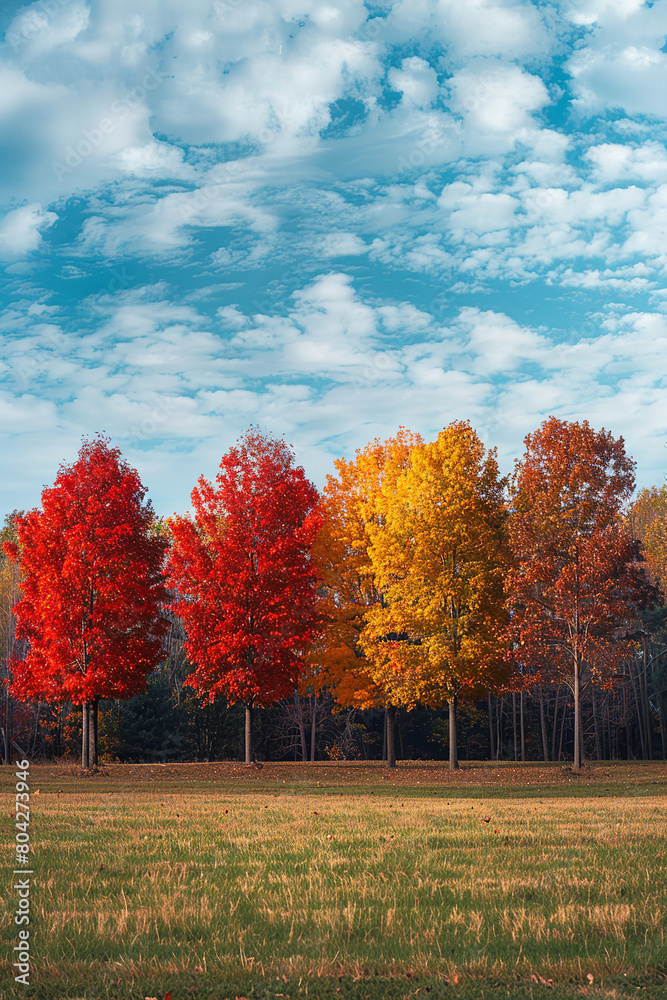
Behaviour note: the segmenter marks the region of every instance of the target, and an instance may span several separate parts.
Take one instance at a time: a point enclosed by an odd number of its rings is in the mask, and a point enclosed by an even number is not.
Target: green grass
[[[258,774],[241,766],[210,769],[110,768],[109,776],[78,777],[62,768],[32,768],[31,841],[34,847],[31,905],[32,986],[13,986],[7,957],[17,939],[12,917],[16,902],[9,875],[4,888],[0,998],[30,995],[47,1000],[162,997],[171,989],[172,1000],[247,997],[428,997],[484,998],[666,996],[667,806],[664,765],[597,766],[576,777],[563,768],[469,768],[454,776],[422,764],[400,766],[396,775],[376,766],[268,765]],[[8,874],[13,869],[11,804],[1,856]],[[11,771],[2,769],[2,790],[11,791]]]

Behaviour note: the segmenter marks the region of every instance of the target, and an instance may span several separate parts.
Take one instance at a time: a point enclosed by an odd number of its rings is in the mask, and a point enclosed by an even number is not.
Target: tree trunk
[[[298,722],[300,735],[302,755],[302,761],[306,762],[308,758],[304,717],[301,703],[297,689],[294,690],[294,699]]]
[[[516,698],[516,693],[512,692],[513,732],[514,761],[518,761],[518,748],[517,725]]]
[[[311,762],[315,762],[316,742],[316,721],[317,699],[317,695],[313,693],[312,700],[311,729],[311,737],[310,758]]]
[[[581,735],[581,712],[580,689],[580,666],[578,652],[575,656],[574,671],[574,683],[573,687],[574,701],[574,750],[573,769],[578,771],[581,767],[582,760]]]
[[[647,759],[647,754],[641,698],[638,688],[640,684],[640,680],[635,678],[633,667],[633,662],[631,662],[629,669],[635,704],[640,739],[641,751],[641,755],[643,760]]]
[[[493,724],[493,719],[492,706],[491,693],[490,690],[487,694],[488,713],[489,731],[490,760],[493,760],[495,751]]]
[[[391,768],[396,767],[395,744],[395,732],[396,708],[392,705],[388,705],[386,709],[387,743],[387,766]]]
[[[88,769],[90,765],[89,758],[89,735],[88,731],[89,727],[89,706],[88,702],[84,702],[82,706],[82,760],[81,765],[82,769]]]
[[[449,700],[449,770],[455,770],[459,768],[457,738],[457,696],[455,695]]]
[[[11,738],[12,728],[12,702],[9,693],[8,684],[5,691],[5,726],[3,730],[3,740],[4,762],[7,766],[11,764],[11,746],[12,742]]]
[[[381,758],[384,763],[387,759],[387,709],[386,704],[384,709],[383,724],[383,733],[382,756]]]
[[[524,715],[524,692],[520,691],[520,732],[521,754],[521,761],[525,762],[526,758],[525,747],[525,738]]]
[[[246,703],[245,708],[245,763],[249,764],[253,762],[252,747],[252,707]]]
[[[558,731],[557,726],[560,691],[560,685],[556,687],[556,693],[554,707],[554,714],[552,738],[551,756],[552,760],[557,760],[560,758],[556,756],[556,743]]]
[[[544,696],[543,685],[539,684],[540,721],[543,750],[543,758],[545,762],[549,762],[549,755],[544,704]]]
[[[99,699],[95,698],[89,705],[88,742],[89,740],[89,767],[93,768],[97,766],[98,762],[98,752],[97,748],[98,736],[98,707]]]
[[[559,742],[558,757],[559,762],[562,758],[563,746],[564,728],[566,719],[566,713],[565,709],[567,706],[567,704],[563,706],[561,713],[561,722]]]

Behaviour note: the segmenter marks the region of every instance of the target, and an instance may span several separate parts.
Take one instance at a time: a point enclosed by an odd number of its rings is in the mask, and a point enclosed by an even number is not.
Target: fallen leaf
[[[594,980],[594,976],[590,973],[587,974],[587,979],[590,984],[593,984]]]

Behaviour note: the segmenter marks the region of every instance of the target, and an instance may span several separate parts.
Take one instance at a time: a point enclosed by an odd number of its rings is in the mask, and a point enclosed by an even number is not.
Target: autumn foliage
[[[387,762],[393,767],[396,712],[448,706],[450,767],[457,767],[457,708],[459,700],[478,701],[488,695],[490,744],[502,754],[504,693],[517,691],[523,749],[525,696],[538,691],[544,756],[549,752],[543,701],[555,692],[550,754],[561,753],[565,715],[574,700],[574,766],[581,766],[585,721],[581,703],[587,691],[592,705],[597,753],[602,753],[599,704],[617,686],[641,703],[642,749],[650,754],[652,690],[662,717],[664,688],[659,669],[665,652],[641,624],[662,621],[660,586],[667,576],[667,489],[642,490],[630,507],[635,465],[608,431],[551,417],[525,439],[525,452],[510,479],[501,479],[494,449],[487,449],[467,421],[452,422],[430,442],[403,428],[385,441],[376,438],[349,459],[338,459],[321,498],[285,443],[253,428],[224,455],[214,483],[201,476],[192,494],[192,513],[158,524],[137,474],[103,436],[84,443],[76,463],[62,466],[53,486],[43,491],[41,508],[12,516],[16,534],[3,548],[16,565],[1,587],[9,605],[20,585],[16,633],[6,632],[9,689],[16,698],[83,705],[83,766],[96,762],[97,704],[100,698],[127,698],[144,688],[146,675],[165,657],[163,605],[173,599],[172,626],[178,633],[179,676],[202,700],[244,704],[246,711],[246,761],[251,762],[251,711],[289,698],[299,708],[301,695],[312,697],[311,746],[316,747],[317,695],[331,693],[339,709],[385,709]],[[510,706],[517,758],[517,697]],[[495,742],[491,694],[500,696]],[[306,755],[303,717],[299,718],[302,753]],[[560,707],[560,741],[555,724]]]
[[[468,423],[456,421],[444,429],[433,443],[415,445],[407,464],[394,481],[385,478],[380,505],[381,515],[370,527],[369,561],[384,599],[372,607],[360,642],[373,665],[373,678],[388,689],[393,703],[413,707],[419,703],[437,707],[450,704],[450,767],[457,768],[455,714],[458,695],[485,691],[497,683],[503,668],[503,633],[505,618],[503,579],[509,561],[505,535],[505,503],[494,452],[488,453]]]
[[[169,523],[173,538],[169,567],[170,584],[178,589],[177,611],[183,620],[187,635],[185,648],[194,669],[186,682],[210,701],[218,694],[250,706],[268,705],[292,693],[297,684],[302,657],[314,628],[316,575],[310,560],[310,549],[321,522],[317,489],[306,479],[303,469],[294,465],[292,453],[284,441],[271,438],[253,429],[223,457],[214,486],[202,476],[192,493],[193,517],[173,517]]]
[[[622,438],[616,440],[606,431],[595,432],[587,423],[563,422],[551,417],[533,434],[526,438],[526,452],[516,468],[512,489],[511,542],[518,565],[509,575],[510,602],[516,661],[534,666],[545,679],[566,682],[575,697],[575,767],[580,767],[580,706],[582,690],[590,683],[609,684],[623,656],[627,654],[634,625],[633,607],[641,599],[643,582],[635,563],[635,550],[622,518],[623,505],[630,499],[634,485],[634,462],[626,455]]]
[[[642,553],[651,579],[662,587],[664,591],[667,586],[667,486],[663,485],[659,488],[643,489],[638,494],[630,509],[628,520],[628,526],[631,534],[641,542]]]
[[[383,517],[381,503],[383,483],[393,482],[408,463],[411,451],[423,439],[401,427],[396,436],[383,442],[377,439],[357,451],[354,460],[339,459],[335,461],[336,475],[328,476],[323,498],[326,518],[314,550],[323,584],[319,597],[320,618],[323,628],[320,639],[310,656],[319,666],[319,680],[331,689],[339,705],[366,708],[391,703],[390,690],[378,675],[375,662],[365,655],[361,642],[371,609],[381,604],[383,599],[370,558],[370,531]]]
[[[95,702],[99,698],[125,699],[144,689],[146,676],[161,659],[166,622],[159,615],[167,596],[161,574],[166,542],[156,531],[152,506],[144,501],[145,490],[136,471],[121,460],[120,452],[100,436],[84,443],[74,464],[61,466],[54,485],[42,492],[42,507],[15,517],[18,544],[6,546],[7,553],[20,565],[22,598],[14,609],[17,621],[17,636],[30,642],[26,658],[12,663],[12,694],[21,699],[45,699],[52,702],[70,701],[76,704]]]

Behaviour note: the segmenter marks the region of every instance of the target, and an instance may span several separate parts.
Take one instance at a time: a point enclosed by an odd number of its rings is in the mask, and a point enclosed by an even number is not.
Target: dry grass
[[[150,972],[168,975],[244,971],[272,977],[437,975],[452,981],[529,982],[531,976],[583,984],[667,970],[665,939],[667,891],[663,865],[667,855],[667,799],[663,795],[539,798],[488,797],[478,788],[474,797],[452,797],[448,789],[387,788],[378,774],[371,790],[324,790],[311,785],[265,783],[263,788],[225,786],[185,794],[176,786],[140,791],[107,791],[104,781],[59,791],[43,780],[40,799],[33,799],[34,880],[30,917],[40,944],[32,970],[38,976],[69,981],[93,970],[131,980]],[[15,929],[4,922],[4,955],[10,954]],[[2,907],[10,913],[16,904],[11,891],[2,890]],[[12,869],[9,820],[3,862]]]

